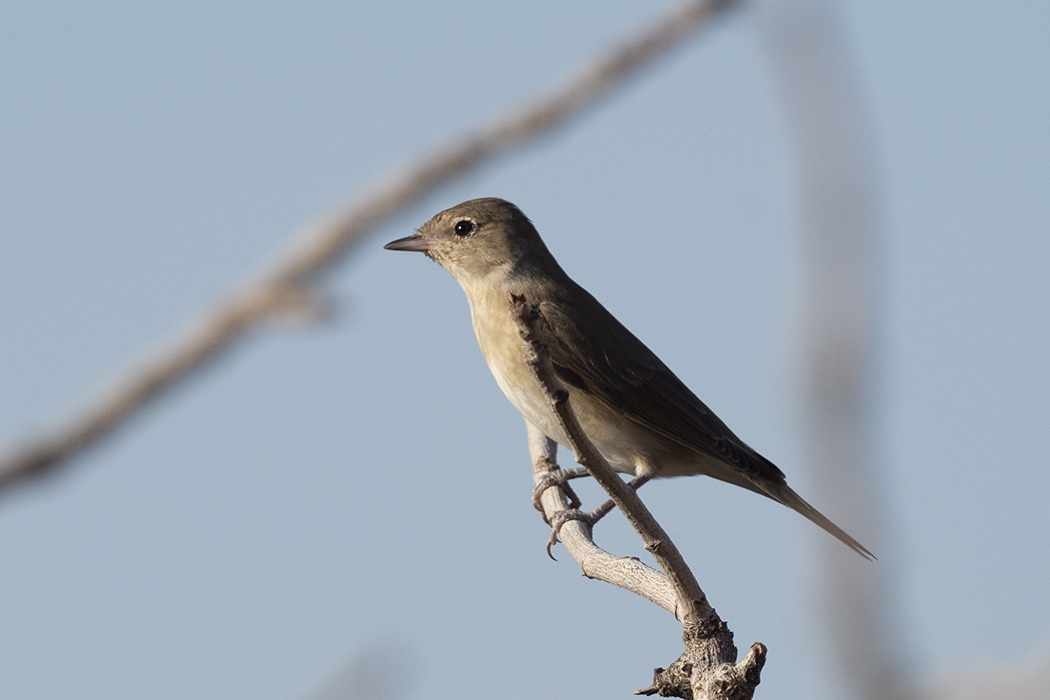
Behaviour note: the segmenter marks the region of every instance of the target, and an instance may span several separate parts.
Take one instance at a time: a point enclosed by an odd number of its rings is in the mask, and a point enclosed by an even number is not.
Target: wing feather
[[[585,303],[574,308],[563,301],[547,301],[540,305],[549,340],[552,360],[560,377],[569,384],[611,407],[629,419],[678,443],[737,467],[753,476],[776,483],[784,483],[784,475],[778,468],[739,439],[662,361],[583,289],[576,287]],[[598,345],[595,338],[608,338],[608,342]]]

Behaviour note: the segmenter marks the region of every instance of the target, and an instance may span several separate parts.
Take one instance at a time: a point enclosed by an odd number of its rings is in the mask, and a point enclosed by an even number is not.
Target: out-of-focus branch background
[[[330,280],[338,315],[328,324],[266,336],[182,388],[61,478],[0,498],[0,697],[293,697],[320,691],[391,647],[411,659],[398,687],[376,689],[375,697],[459,696],[463,680],[533,698],[538,681],[566,696],[623,693],[678,647],[674,626],[647,602],[580,578],[574,564],[546,560],[544,529],[528,502],[530,472],[521,423],[483,367],[460,290],[438,267],[378,250],[444,206],[478,195],[515,200],[534,219],[564,266],[646,341],[749,442],[779,462],[800,494],[819,494],[799,439],[792,352],[803,222],[792,134],[755,10],[734,12],[568,132],[436,194],[391,224]],[[348,6],[181,5],[178,9],[10,2],[0,8],[0,305],[0,441],[52,419],[122,361],[220,292],[299,223],[366,186],[371,177],[538,91],[650,18],[653,8],[637,5],[492,7],[487,4]],[[1035,1],[967,8],[941,3],[848,3],[835,10],[878,179],[881,282],[873,410],[889,531],[880,535],[879,565],[893,576],[892,620],[916,676],[946,679],[982,665],[1039,669],[1050,635],[1047,493],[1050,403],[1048,280],[1050,57],[1043,35],[1050,11]],[[816,598],[806,593],[819,532],[783,508],[714,482],[692,479],[649,485],[644,498],[676,540],[741,647],[759,639],[771,647],[760,695],[813,698],[810,676],[828,670]],[[547,631],[571,615],[595,642],[569,658],[554,654]],[[635,546],[626,525],[610,517],[598,538],[620,552]],[[823,509],[862,540],[850,506]]]
[[[376,178],[379,182],[346,204],[314,217],[283,248],[249,278],[219,296],[164,339],[125,365],[61,420],[37,430],[0,453],[0,491],[67,467],[77,456],[122,427],[148,405],[207,366],[254,331],[277,320],[319,321],[329,314],[331,303],[321,286],[325,273],[344,260],[361,239],[435,190],[573,122],[639,72],[687,40],[731,2],[695,0],[675,8],[591,60],[543,94],[472,127],[462,137],[413,157],[412,161]]]

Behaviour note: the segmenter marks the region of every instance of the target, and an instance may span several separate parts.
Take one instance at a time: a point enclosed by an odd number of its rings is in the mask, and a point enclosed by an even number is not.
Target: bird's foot
[[[610,499],[591,511],[584,512],[575,507],[559,511],[555,513],[550,523],[552,530],[547,545],[547,552],[551,559],[555,560],[550,549],[558,542],[558,536],[563,526],[571,520],[578,520],[592,526],[611,511],[615,506],[614,502]],[[628,486],[636,490],[649,481],[651,477],[647,476],[640,476],[629,482]]]
[[[570,509],[578,509],[581,504],[580,500],[573,490],[568,486],[567,482],[572,479],[588,476],[588,472],[583,467],[564,469],[559,468],[548,471],[535,480],[532,495],[533,506],[543,514],[544,509],[541,503],[541,497],[546,490],[554,486],[562,487],[570,501]],[[544,520],[549,524],[544,513]]]
[[[552,548],[558,541],[558,536],[563,526],[568,522],[574,520],[586,523],[587,525],[592,526],[612,509],[614,503],[610,500],[593,510],[587,512],[574,508],[566,509],[556,512],[550,522],[551,530],[546,549],[549,557],[556,561],[552,553]]]

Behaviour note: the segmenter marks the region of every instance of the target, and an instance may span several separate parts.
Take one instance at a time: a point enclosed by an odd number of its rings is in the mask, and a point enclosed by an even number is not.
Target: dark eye
[[[459,221],[454,224],[454,232],[457,236],[464,237],[468,236],[476,230],[476,224],[471,220],[465,219]]]

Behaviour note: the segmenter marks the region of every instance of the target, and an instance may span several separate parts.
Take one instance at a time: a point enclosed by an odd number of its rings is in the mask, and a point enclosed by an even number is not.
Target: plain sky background
[[[263,700],[306,698],[347,669],[402,653],[395,697],[625,697],[680,652],[679,627],[670,615],[623,591],[586,579],[560,546],[552,563],[543,550],[548,531],[529,502],[531,476],[521,418],[502,397],[477,350],[463,293],[448,274],[422,257],[381,250],[448,205],[481,195],[510,198],[532,218],[562,265],[651,347],[746,440],[776,462],[805,497],[808,478],[799,443],[794,347],[799,238],[790,147],[753,10],[734,11],[564,132],[437,192],[371,236],[327,281],[338,314],[322,326],[268,328],[151,408],[60,476],[0,497],[0,698],[251,698]],[[0,11],[0,443],[61,416],[99,382],[271,254],[298,226],[368,185],[378,175],[525,99],[664,9],[650,3],[451,3],[7,2]],[[988,663],[1018,662],[1050,646],[1050,126],[1050,4],[1034,0],[981,3],[850,1],[837,6],[877,162],[883,241],[878,427],[889,534],[879,564],[892,573],[900,639],[917,677]],[[824,672],[809,581],[819,529],[772,502],[704,478],[654,483],[642,494],[680,547],[742,649],[759,640],[771,648],[759,695],[787,700],[815,697],[807,675]],[[601,525],[595,539],[618,554],[642,551],[620,517]],[[846,513],[827,513],[863,542]]]

